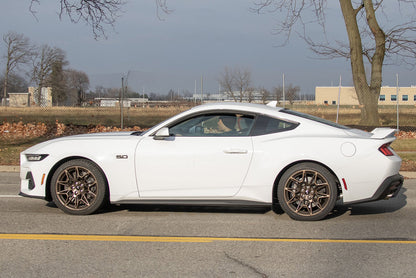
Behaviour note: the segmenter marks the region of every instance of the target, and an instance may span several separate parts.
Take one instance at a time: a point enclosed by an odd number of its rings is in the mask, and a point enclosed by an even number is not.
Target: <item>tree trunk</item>
[[[5,106],[6,106],[6,102],[8,90],[8,82],[10,70],[10,64],[9,57],[7,60],[5,73],[4,78],[4,83],[3,94],[2,105]]]
[[[378,102],[382,81],[382,68],[385,52],[385,34],[378,25],[375,15],[374,7],[371,0],[364,0],[361,6],[354,10],[351,0],[339,0],[345,23],[348,35],[350,48],[350,58],[354,85],[361,109],[361,124],[372,125],[379,125]],[[375,38],[375,52],[371,59],[371,76],[370,85],[368,85],[364,64],[363,48],[357,21],[357,13],[363,8],[365,8],[368,25]]]
[[[4,106],[6,106],[7,91],[8,81],[8,74],[7,71],[4,77],[4,86],[3,90],[4,89],[3,93],[2,104]]]

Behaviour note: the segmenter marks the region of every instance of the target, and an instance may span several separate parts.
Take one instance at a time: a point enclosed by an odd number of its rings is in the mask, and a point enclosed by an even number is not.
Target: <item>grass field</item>
[[[57,122],[65,125],[82,126],[99,126],[120,127],[120,108],[104,108],[100,107],[86,108],[59,107],[45,108],[31,107],[33,108],[22,108],[0,107],[0,122],[15,123],[22,122],[23,124],[32,123],[43,123],[48,126],[55,126]],[[148,128],[170,117],[188,109],[190,106],[181,106],[124,108],[123,118],[124,122],[124,127],[131,127],[135,126],[144,129]],[[19,153],[23,150],[33,145],[46,140],[52,136],[26,136],[11,139],[0,133],[0,165],[19,165]],[[392,146],[403,159],[405,170],[416,170],[416,138],[406,138],[396,140]],[[307,113],[333,121],[335,121],[337,116],[337,111],[336,106],[297,105],[288,108]],[[360,118],[360,111],[358,107],[348,106],[350,107],[341,107],[339,111],[339,123],[352,126],[358,126]],[[400,108],[400,126],[416,131],[416,107],[412,106]],[[380,107],[379,111],[381,120],[381,126],[387,126],[396,127],[397,123],[397,113],[395,107]],[[373,127],[361,127],[369,131]]]
[[[121,117],[120,108],[93,107],[89,108],[65,107],[61,107],[41,108],[37,107],[29,108],[20,108],[0,107],[0,122],[4,122],[15,123],[20,121],[24,123],[36,123],[41,122],[47,124],[53,124],[57,121],[67,125],[71,124],[73,125],[92,126],[96,125],[113,126],[120,127]],[[166,107],[124,108],[123,113],[124,126],[139,126],[143,128],[148,128],[170,117],[190,108],[183,106]]]

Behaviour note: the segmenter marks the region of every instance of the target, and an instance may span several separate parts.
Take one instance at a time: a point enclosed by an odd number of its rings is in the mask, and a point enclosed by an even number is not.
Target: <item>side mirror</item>
[[[154,137],[154,140],[163,140],[169,137],[170,137],[169,129],[168,127],[164,127],[160,129],[156,132],[156,133]]]

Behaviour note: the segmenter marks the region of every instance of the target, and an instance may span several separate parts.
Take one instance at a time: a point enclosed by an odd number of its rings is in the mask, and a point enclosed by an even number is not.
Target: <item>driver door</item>
[[[149,136],[145,138],[138,144],[136,152],[136,174],[140,197],[159,198],[187,198],[191,197],[212,198],[230,197],[236,194],[242,185],[250,164],[253,151],[251,137],[247,136],[255,117],[250,116],[245,119],[244,125],[248,127],[243,133],[235,128],[242,123],[241,115],[229,114],[212,114],[210,115],[201,115],[190,118],[180,123],[170,127],[170,135],[160,139],[155,136]],[[222,116],[235,117],[234,130],[220,131],[214,131],[216,122]],[[228,119],[228,124],[232,126],[232,121]]]

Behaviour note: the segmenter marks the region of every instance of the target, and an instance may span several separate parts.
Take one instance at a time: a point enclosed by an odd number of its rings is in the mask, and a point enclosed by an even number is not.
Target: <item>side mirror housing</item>
[[[154,137],[155,140],[163,140],[170,137],[169,129],[168,127],[164,127],[160,129],[156,132],[156,133]]]

